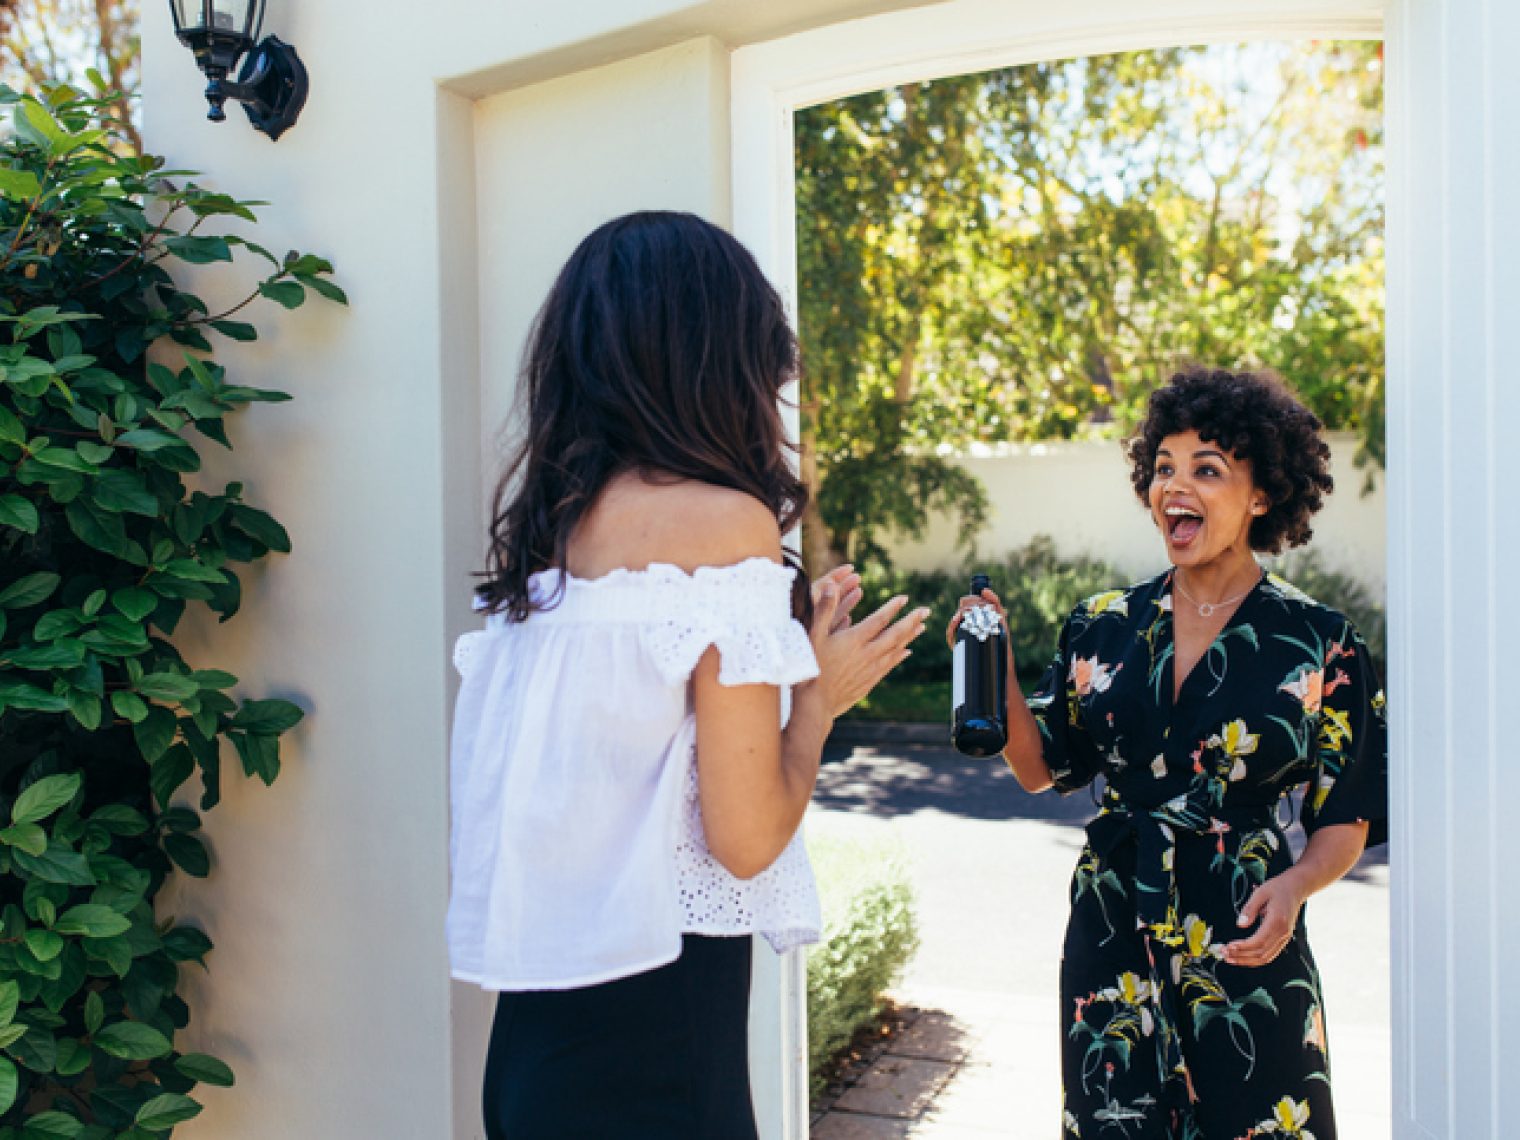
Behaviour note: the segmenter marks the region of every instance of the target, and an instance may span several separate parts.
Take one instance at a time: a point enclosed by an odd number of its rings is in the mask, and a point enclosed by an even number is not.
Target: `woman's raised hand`
[[[859,578],[845,566],[843,577],[835,578],[840,571],[831,572],[815,584],[815,604],[811,636],[820,671],[818,679],[828,714],[835,718],[862,700],[889,671],[910,655],[909,644],[922,633],[929,609],[921,606],[899,617],[908,599],[903,595],[896,596],[858,623],[850,623],[849,608],[859,601]]]
[[[839,593],[831,632],[836,632],[849,627],[852,621],[851,613],[863,596],[860,576],[850,564],[844,564],[831,570],[813,582],[811,589],[814,607],[819,605],[823,588],[831,586]]]

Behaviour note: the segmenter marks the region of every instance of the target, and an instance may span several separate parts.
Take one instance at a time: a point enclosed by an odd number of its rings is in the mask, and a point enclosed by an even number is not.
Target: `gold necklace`
[[[1211,603],[1201,603],[1187,592],[1180,579],[1180,573],[1174,573],[1173,582],[1182,594],[1197,610],[1200,617],[1208,618],[1213,616],[1218,610],[1238,602],[1247,596],[1261,580],[1260,574],[1247,590],[1234,597]]]

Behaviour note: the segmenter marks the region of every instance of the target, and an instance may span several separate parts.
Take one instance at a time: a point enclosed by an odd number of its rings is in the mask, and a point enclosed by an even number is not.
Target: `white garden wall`
[[[994,559],[1040,535],[1049,535],[1064,556],[1089,555],[1107,561],[1135,580],[1154,573],[1164,566],[1164,552],[1148,515],[1131,491],[1128,465],[1116,440],[997,445],[980,448],[953,461],[983,482],[990,504],[989,522],[976,540],[977,554]],[[1355,436],[1331,433],[1332,469],[1337,489],[1314,522],[1315,538],[1310,547],[1323,565],[1346,573],[1381,594],[1386,571],[1386,496],[1380,471],[1370,494],[1361,494],[1367,472],[1354,467]],[[956,529],[950,516],[935,516],[919,540],[896,533],[886,545],[897,567],[914,570],[962,569],[969,563],[966,554],[955,547]]]

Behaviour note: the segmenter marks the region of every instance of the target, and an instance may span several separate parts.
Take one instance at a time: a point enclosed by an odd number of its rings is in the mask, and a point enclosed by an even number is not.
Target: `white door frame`
[[[846,22],[738,49],[733,53],[731,74],[733,231],[752,251],[781,294],[794,321],[797,317],[796,227],[793,117],[799,108],[889,86],[1048,60],[1184,45],[1301,38],[1382,39],[1386,6],[1376,0],[1152,0],[1142,6],[1131,0],[1086,0],[1077,4],[1052,4],[1047,0],[949,0],[945,3]],[[808,1135],[805,975],[798,952],[785,955],[780,973],[757,974],[753,1013],[762,1023],[769,1009],[774,1022],[755,1026],[754,1042],[775,1042],[780,1051],[780,1086],[756,1087],[757,1107],[766,1135],[801,1140]],[[1407,1022],[1401,1002],[1394,1020],[1395,1088],[1419,1054],[1419,1042],[1398,1040]],[[1394,756],[1392,780],[1405,780],[1412,769]],[[1394,905],[1394,926],[1410,921],[1410,908]],[[795,438],[799,426],[795,409],[787,409],[788,425]],[[1395,802],[1405,801],[1412,790],[1393,788]],[[768,1095],[780,1097],[779,1114],[764,1102]],[[1385,81],[1390,87],[1401,79],[1390,68]],[[1397,900],[1399,876],[1395,853],[1394,880]]]

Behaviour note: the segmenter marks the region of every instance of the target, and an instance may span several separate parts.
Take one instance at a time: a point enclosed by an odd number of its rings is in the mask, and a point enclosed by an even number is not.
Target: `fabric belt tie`
[[[1178,831],[1222,837],[1227,831],[1278,830],[1275,803],[1217,810],[1198,803],[1194,798],[1184,794],[1153,808],[1134,807],[1110,787],[1105,789],[1100,813],[1086,827],[1090,847],[1100,858],[1106,858],[1128,841],[1136,843],[1136,910],[1139,928],[1166,945],[1181,945],[1182,937],[1175,876],[1175,856]]]

